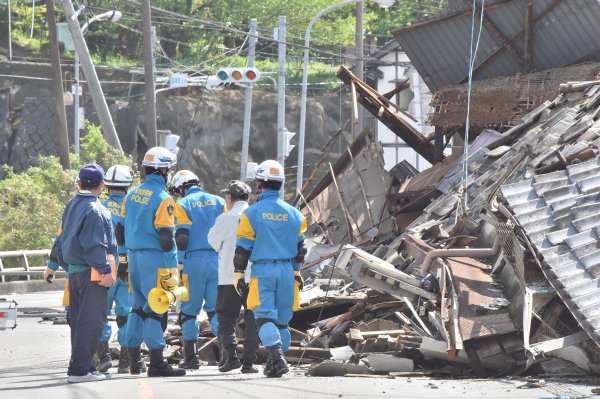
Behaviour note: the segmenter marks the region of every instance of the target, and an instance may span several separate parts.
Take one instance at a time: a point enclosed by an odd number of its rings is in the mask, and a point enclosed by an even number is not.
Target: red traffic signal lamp
[[[217,78],[223,83],[254,83],[260,77],[260,73],[257,69],[253,68],[233,68],[229,67],[219,69],[216,74]]]

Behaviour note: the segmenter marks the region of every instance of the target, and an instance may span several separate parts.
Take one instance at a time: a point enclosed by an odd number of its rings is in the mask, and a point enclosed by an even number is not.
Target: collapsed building
[[[309,232],[314,243],[306,268],[321,267],[307,290],[309,307],[336,308],[342,313],[314,320],[304,339],[330,349],[350,344],[353,353],[387,352],[425,364],[435,358],[467,365],[476,373],[522,373],[539,363],[543,368],[550,357],[562,359],[588,372],[597,372],[600,340],[600,248],[598,244],[600,213],[600,162],[597,157],[600,140],[600,81],[563,84],[557,98],[544,102],[503,133],[485,129],[468,145],[466,154],[451,155],[421,174],[402,163],[389,173],[384,170],[380,146],[371,140],[366,129],[305,197],[301,207],[309,222]],[[306,317],[303,309],[293,317],[296,324]]]
[[[303,294],[304,304],[291,321],[296,328],[297,361],[318,361],[309,370],[309,375],[342,375],[381,373],[403,375],[444,370],[459,375],[587,374],[599,372],[600,322],[600,163],[598,156],[600,140],[600,64],[580,62],[597,60],[599,52],[586,37],[593,37],[598,25],[588,23],[589,16],[600,13],[598,2],[498,0],[487,3],[479,58],[475,66],[469,129],[464,125],[467,105],[466,60],[458,46],[467,47],[471,15],[470,2],[453,2],[446,14],[393,32],[434,94],[429,122],[436,127],[434,137],[425,137],[410,126],[388,93],[379,94],[342,66],[336,75],[352,89],[353,101],[366,109],[434,166],[420,173],[406,161],[388,171],[384,170],[380,147],[366,128],[335,163],[318,162],[311,177],[321,172],[321,180],[306,183],[298,204],[309,221],[312,246],[305,268],[308,283]],[[444,150],[459,135],[465,148],[451,154]],[[339,361],[323,361],[329,355]]]

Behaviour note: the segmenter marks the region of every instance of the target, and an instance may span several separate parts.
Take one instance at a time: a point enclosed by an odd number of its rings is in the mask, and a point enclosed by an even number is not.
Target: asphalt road
[[[291,373],[280,379],[266,379],[261,375],[243,375],[236,371],[224,374],[217,371],[216,367],[203,366],[197,371],[190,372],[184,377],[165,379],[113,374],[112,378],[107,381],[79,384],[66,384],[66,369],[69,357],[69,328],[65,325],[54,325],[37,317],[19,317],[17,329],[10,331],[0,331],[0,399],[36,398],[40,399],[71,398],[149,399],[160,398],[351,398],[551,398],[576,398],[589,397],[593,385],[576,385],[566,382],[544,382],[539,388],[517,389],[523,382],[519,380],[500,379],[480,380],[463,380],[414,378],[350,378],[346,377],[324,378],[306,377],[303,369],[293,369]],[[61,292],[45,292],[33,294],[4,296],[18,301],[20,311],[35,308],[59,309]]]

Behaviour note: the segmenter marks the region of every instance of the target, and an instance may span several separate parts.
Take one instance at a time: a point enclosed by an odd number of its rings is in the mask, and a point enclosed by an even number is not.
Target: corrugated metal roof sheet
[[[600,49],[596,39],[600,36],[600,25],[596,22],[600,14],[600,2],[596,0],[537,0],[533,2],[528,0],[486,2],[485,16],[491,21],[506,38],[511,39],[524,29],[527,2],[533,4],[533,17],[543,14],[534,25],[532,43],[531,64],[532,70],[540,70],[563,67],[583,60],[590,61],[600,60]],[[395,30],[394,35],[432,92],[448,85],[461,83],[468,71],[469,48],[471,32],[471,13],[463,3],[462,12],[455,10],[450,14]],[[506,49],[502,49],[488,64],[474,72],[474,80],[480,80],[526,72],[524,66],[509,53]],[[500,48],[499,40],[491,33],[484,26],[475,65],[479,65],[485,59]],[[524,38],[520,35],[510,42],[517,53],[523,58]]]
[[[600,340],[600,176],[600,157],[591,161],[566,167],[566,171],[560,171],[544,175],[539,175],[527,180],[503,186],[502,193],[510,206],[517,219],[541,254],[553,277],[551,282],[573,306],[572,311],[576,319],[597,342]]]

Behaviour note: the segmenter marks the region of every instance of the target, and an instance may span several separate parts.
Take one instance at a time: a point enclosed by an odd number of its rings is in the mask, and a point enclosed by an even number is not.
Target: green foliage
[[[52,239],[55,235],[60,223],[60,219],[64,206],[68,200],[76,191],[75,183],[77,174],[75,170],[64,171],[57,157],[39,157],[36,165],[19,174],[15,174],[11,167],[4,166],[7,175],[0,183],[0,212],[3,216],[0,220],[0,250],[37,249],[50,248]]]
[[[35,161],[35,165],[17,175],[9,166],[3,166],[7,176],[0,182],[0,232],[0,250],[37,249],[49,248],[58,229],[65,204],[76,192],[76,180],[78,171],[83,164],[93,162],[98,163],[106,169],[115,164],[125,164],[133,168],[131,157],[108,146],[98,127],[86,123],[89,133],[81,139],[79,161],[75,155],[71,154],[72,170],[63,170],[58,157],[50,156],[40,156]],[[136,180],[139,180],[139,173],[135,173]]]
[[[338,2],[337,0],[153,0],[152,5],[167,11],[191,17],[192,21],[155,10],[152,16],[160,41],[157,62],[161,66],[176,69],[190,68],[195,71],[211,73],[220,66],[228,65],[235,54],[235,49],[243,44],[251,17],[257,19],[259,35],[270,38],[280,15],[287,15],[287,41],[294,45],[287,46],[288,59],[291,64],[299,64],[302,55],[305,30],[310,20],[320,11]],[[141,30],[141,13],[139,5],[128,0],[114,0],[115,8],[124,14],[117,24],[109,22],[96,22],[90,25],[86,39],[95,62],[119,66],[140,66],[143,53]],[[332,75],[321,76],[314,62],[317,56],[332,58],[330,63],[338,65],[340,58],[316,51],[320,48],[334,54],[342,54],[345,48],[355,43],[356,11],[355,5],[349,4],[324,14],[316,23],[311,34],[311,45],[315,50],[311,53],[310,80],[327,85]],[[365,1],[365,14],[364,21],[365,33],[374,37],[379,45],[393,39],[390,32],[394,29],[441,11],[446,7],[447,0],[398,0],[392,8],[384,9],[369,1]],[[13,40],[35,51],[44,51],[47,46],[47,35],[43,13],[44,7],[36,7],[33,39],[28,38],[31,25],[31,8],[20,2],[12,6],[13,30]],[[79,18],[82,24],[89,17],[112,10],[113,0],[85,0],[86,10]],[[257,59],[272,62],[276,59],[277,45],[266,39],[260,39],[257,48]],[[58,21],[62,21],[61,7],[56,7]],[[0,28],[0,39],[5,39],[6,31]],[[0,26],[3,16],[7,13],[0,13]],[[292,80],[296,69],[291,68]]]
[[[121,151],[109,146],[101,132],[100,126],[94,125],[86,121],[85,126],[87,133],[80,141],[80,154],[79,161],[75,163],[78,168],[87,163],[97,163],[106,170],[111,166],[118,164],[127,165],[133,168],[133,162],[131,156],[126,154]]]

